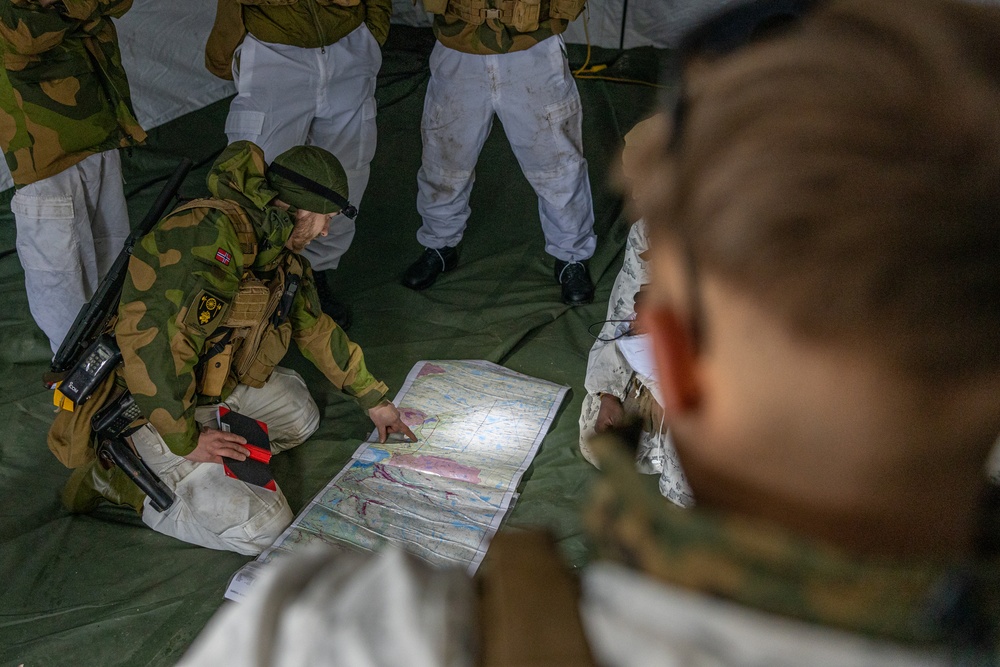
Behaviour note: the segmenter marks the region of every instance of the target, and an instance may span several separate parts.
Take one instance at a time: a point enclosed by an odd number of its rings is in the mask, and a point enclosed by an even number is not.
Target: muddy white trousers
[[[255,556],[271,544],[292,521],[293,514],[281,490],[272,491],[227,477],[221,464],[192,462],[171,452],[153,427],[148,424],[132,435],[133,444],[144,461],[176,495],[173,505],[165,512],[157,512],[146,498],[141,519],[156,531],[199,546]],[[319,412],[302,378],[293,371],[278,367],[264,387],[257,389],[239,384],[224,404],[232,410],[264,422],[268,425],[272,452],[276,453],[301,444],[319,427]],[[215,427],[216,406],[197,409],[196,418],[201,424]]]
[[[327,149],[340,160],[348,176],[349,200],[359,209],[368,181],[377,138],[375,89],[377,72],[381,66],[381,49],[366,25],[362,25],[335,43],[321,48],[307,48],[263,42],[248,34],[237,51],[233,63],[234,80],[238,93],[231,105],[225,128],[229,141],[249,140],[261,147],[268,162],[284,151],[298,145],[314,145]],[[342,215],[333,217],[328,235],[314,240],[303,253],[316,271],[336,268],[342,255],[347,251],[355,233],[354,221]]]
[[[48,338],[53,354],[57,351],[82,306],[91,298],[122,248],[130,230],[123,187],[120,158],[116,149],[91,156],[55,175],[19,188],[13,197],[11,207],[15,219],[18,257],[24,270],[27,298],[32,317]]]
[[[526,50],[496,55],[466,54],[436,43],[430,58],[431,77],[428,85],[421,124],[423,150],[418,179],[417,209],[423,221],[416,238],[424,247],[437,248],[456,245],[461,239],[471,212],[469,204],[477,160],[492,127],[494,116],[499,118],[522,171],[536,193],[546,252],[566,262],[591,258],[596,244],[592,195],[582,144],[582,110],[580,97],[569,68],[562,37],[556,35]],[[492,188],[505,188],[506,182],[486,184]]]

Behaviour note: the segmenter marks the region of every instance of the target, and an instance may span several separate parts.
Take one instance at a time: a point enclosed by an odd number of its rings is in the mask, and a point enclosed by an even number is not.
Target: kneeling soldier
[[[149,509],[150,502],[117,467],[106,472],[96,461],[76,470],[63,492],[63,502],[70,511],[91,511],[103,500],[134,506],[152,529],[194,544],[253,555],[269,545],[293,519],[282,490],[271,491],[225,476],[221,456],[244,461],[249,453],[241,436],[211,428],[218,404],[266,423],[274,453],[302,444],[318,427],[319,411],[300,375],[278,366],[293,338],[302,352],[337,388],[355,399],[376,425],[383,440],[390,431],[414,438],[386,396],[388,388],[368,373],[361,350],[320,308],[311,266],[299,254],[312,239],[326,234],[331,217],[349,207],[347,178],[335,156],[318,147],[300,146],[280,154],[268,168],[258,146],[246,141],[232,143],[220,156],[207,179],[213,197],[185,204],[161,220],[136,246],[128,268],[114,333],[124,361],[118,375],[149,422],[131,435],[136,452],[176,497],[164,513]]]

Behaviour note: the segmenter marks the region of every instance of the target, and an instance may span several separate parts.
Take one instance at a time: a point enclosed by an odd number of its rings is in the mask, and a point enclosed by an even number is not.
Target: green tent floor
[[[422,293],[401,287],[399,275],[421,250],[414,236],[420,221],[414,205],[420,156],[420,116],[428,75],[427,58],[434,39],[426,30],[393,27],[377,89],[379,142],[353,245],[335,274],[336,291],[355,311],[350,336],[364,348],[369,368],[395,392],[414,363],[422,359],[484,359],[573,388],[520,486],[520,497],[502,530],[542,526],[554,532],[569,563],[578,568],[588,559],[578,514],[594,472],[578,451],[578,423],[587,355],[593,341],[587,326],[604,319],[608,296],[621,261],[628,226],[620,198],[608,184],[625,132],[656,105],[653,87],[600,80],[578,81],[584,107],[584,143],[593,187],[598,247],[590,265],[598,296],[592,305],[572,309],[560,303],[551,258],[544,253],[535,195],[522,176],[498,120],[481,155],[459,267]],[[57,496],[69,472],[46,450],[45,435],[53,417],[51,395],[40,383],[50,357],[47,341],[30,318],[18,259],[11,254],[0,260],[0,418],[5,425],[0,450],[0,665],[168,665],[176,662],[220,605],[228,579],[249,558],[188,545],[149,530],[132,511],[105,505],[91,515],[73,516],[61,508]],[[304,375],[323,414],[321,428],[305,445],[274,458],[274,475],[297,511],[346,463],[372,424],[294,350],[284,362]],[[123,153],[130,218],[138,222],[181,156],[191,157],[198,165],[184,184],[183,197],[202,196],[207,168],[223,146],[227,99],[152,130],[148,145]],[[655,81],[669,54],[646,49],[619,52],[594,49],[590,61],[611,64],[601,75]],[[0,249],[13,249],[15,232],[7,192],[0,194]],[[570,46],[571,63],[583,64],[586,47]]]

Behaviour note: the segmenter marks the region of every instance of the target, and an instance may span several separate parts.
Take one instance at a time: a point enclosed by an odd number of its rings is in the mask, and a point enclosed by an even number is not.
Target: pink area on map
[[[426,363],[421,369],[418,373],[417,377],[423,377],[427,375],[436,374],[441,374],[447,372],[442,367],[433,364]]]
[[[427,419],[426,414],[422,411],[417,409],[406,407],[402,407],[399,409],[400,417],[404,424],[411,427],[423,424]]]
[[[480,469],[463,465],[445,458],[431,455],[405,454],[397,454],[392,456],[392,463],[397,466],[438,475],[452,479],[470,482],[476,484],[480,483]]]

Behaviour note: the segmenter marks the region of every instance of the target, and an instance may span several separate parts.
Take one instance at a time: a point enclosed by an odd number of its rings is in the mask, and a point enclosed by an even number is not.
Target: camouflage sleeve
[[[319,369],[337,388],[355,399],[362,409],[367,410],[379,404],[386,396],[388,389],[385,384],[375,379],[366,368],[363,352],[357,344],[349,340],[345,332],[327,315],[322,313],[311,269],[306,267],[301,288],[294,301],[290,314],[295,340],[303,355]]]
[[[36,55],[50,50],[62,43],[67,35],[78,29],[80,20],[62,12],[57,7],[43,8],[35,1],[14,0],[0,3],[0,50],[8,53],[26,56]]]
[[[218,327],[238,289],[242,254],[235,232],[223,214],[215,210],[193,209],[165,219],[137,245],[130,261],[119,310],[115,334],[123,356],[125,379],[139,407],[174,453],[184,457],[196,447],[199,430],[194,415],[196,404],[196,368],[206,340]]]
[[[132,4],[132,0],[63,0],[49,7],[42,7],[38,0],[13,0],[0,3],[0,50],[24,56],[38,55],[50,50],[60,44],[69,35],[76,33],[96,34],[105,28],[102,18],[107,16],[117,18],[126,13]]]
[[[65,13],[69,16],[84,21],[88,21],[101,16],[107,16],[115,18],[119,18],[131,8],[133,0],[61,0],[61,4],[65,9]]]
[[[101,14],[114,18],[119,18],[125,14],[132,6],[134,0],[101,0]]]
[[[389,34],[390,26],[390,18],[392,11],[392,0],[368,0],[366,6],[367,12],[365,22],[371,32],[380,46],[384,46]]]

